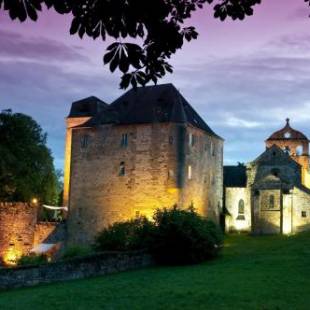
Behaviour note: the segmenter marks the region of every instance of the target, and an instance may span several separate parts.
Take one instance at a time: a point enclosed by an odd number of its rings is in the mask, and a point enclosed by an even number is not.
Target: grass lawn
[[[219,259],[199,265],[182,267],[157,267],[96,278],[16,290],[0,293],[0,310],[16,309],[31,310],[85,309],[89,310],[104,309],[268,309],[310,309],[310,234],[306,233],[292,237],[274,236],[254,237],[239,235],[226,237],[224,252]]]

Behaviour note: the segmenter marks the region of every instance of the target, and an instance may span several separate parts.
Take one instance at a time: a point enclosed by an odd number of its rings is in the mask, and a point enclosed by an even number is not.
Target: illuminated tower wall
[[[127,220],[140,216],[151,218],[156,208],[171,207],[176,204],[185,208],[193,205],[200,214],[214,220],[218,221],[222,206],[223,176],[223,141],[201,130],[189,125],[171,123],[157,124],[119,125],[104,125],[99,128],[79,128],[73,129],[71,166],[71,173],[70,198],[68,220],[68,244],[84,244],[91,243],[95,235],[105,227],[115,222]]]

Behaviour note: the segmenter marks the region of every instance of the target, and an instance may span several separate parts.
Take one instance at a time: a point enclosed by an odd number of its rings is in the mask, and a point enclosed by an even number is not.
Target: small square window
[[[302,211],[301,214],[302,217],[305,218],[307,217],[307,212],[306,211]]]

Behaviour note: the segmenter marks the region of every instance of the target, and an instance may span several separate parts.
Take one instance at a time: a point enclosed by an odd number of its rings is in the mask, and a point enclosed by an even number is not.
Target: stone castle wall
[[[65,151],[65,156],[64,177],[64,186],[63,201],[63,205],[66,206],[68,205],[69,194],[70,180],[70,172],[71,164],[70,166],[71,158],[71,152],[72,132],[72,128],[81,124],[85,122],[91,118],[89,117],[76,117],[74,118],[67,118],[66,121],[66,130]]]
[[[33,205],[25,203],[0,203],[0,260],[4,261],[5,263],[12,264],[21,256],[28,253],[33,248],[34,237],[37,220],[37,207]]]
[[[69,244],[90,243],[96,234],[105,227],[117,221],[121,221],[143,215],[151,218],[156,208],[170,207],[176,204],[186,207],[193,204],[201,214],[216,217],[221,207],[222,199],[222,141],[208,135],[204,132],[195,128],[181,124],[163,123],[154,124],[127,125],[104,125],[94,129],[73,129],[71,171],[70,200],[68,222],[68,232]],[[128,134],[128,146],[121,146],[122,134]],[[193,133],[194,141],[190,146],[189,139],[189,133]],[[125,175],[120,175],[121,163],[124,165]],[[87,135],[87,147],[80,142],[84,141]],[[192,177],[188,178],[190,165]]]

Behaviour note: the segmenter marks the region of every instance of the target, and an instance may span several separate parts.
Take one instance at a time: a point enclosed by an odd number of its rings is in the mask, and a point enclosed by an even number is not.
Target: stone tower
[[[97,113],[87,121],[71,129],[71,155],[69,160],[71,180],[70,184],[68,226],[68,245],[92,243],[95,235],[104,228],[118,221],[122,221],[141,216],[151,218],[156,208],[171,207],[175,204],[185,208],[193,205],[200,214],[217,221],[222,208],[223,180],[223,139],[216,135],[172,84],[156,85],[129,91]],[[81,101],[87,104],[88,98]]]
[[[72,129],[77,126],[82,124],[89,120],[92,116],[96,115],[106,104],[97,98],[95,97],[90,97],[88,98],[74,102],[72,104],[70,112],[66,120],[66,130],[65,153],[64,176],[64,184],[63,203],[64,207],[68,205],[69,195],[70,180],[71,160],[72,133]]]
[[[290,125],[289,119],[286,119],[286,125],[280,130],[273,133],[266,141],[266,147],[269,148],[273,145],[276,145],[286,152],[288,154],[301,166],[302,170],[302,184],[310,189],[309,166],[309,141],[307,137],[302,133],[292,128]]]

